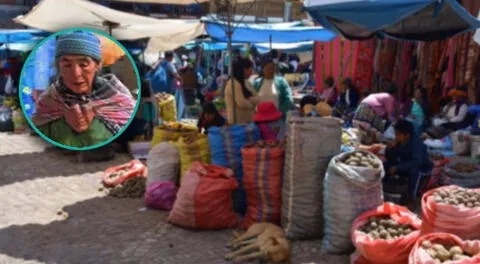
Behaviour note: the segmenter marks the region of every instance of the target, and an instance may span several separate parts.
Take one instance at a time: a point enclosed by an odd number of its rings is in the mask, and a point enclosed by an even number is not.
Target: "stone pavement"
[[[167,212],[152,210],[145,210],[142,199],[118,199],[105,196],[99,189],[101,172],[108,167],[128,161],[129,157],[119,154],[113,161],[97,163],[78,163],[58,151],[49,149],[47,144],[37,137],[0,133],[0,201],[2,205],[0,212],[0,264],[33,263],[58,263],[62,264],[75,263],[145,263],[168,264],[212,264],[229,263],[223,260],[223,254],[227,252],[224,246],[231,238],[232,230],[216,231],[197,231],[178,228],[166,223]],[[319,252],[320,241],[294,242],[292,263],[328,263],[337,264],[348,263],[348,256],[327,256]],[[68,212],[68,218],[57,214],[58,210]]]

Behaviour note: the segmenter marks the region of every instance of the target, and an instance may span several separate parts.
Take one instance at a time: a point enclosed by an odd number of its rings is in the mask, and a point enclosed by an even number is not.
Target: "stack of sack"
[[[254,223],[268,222],[280,225],[282,199],[281,195],[283,174],[284,161],[285,155],[284,142],[280,141],[258,141],[258,142],[247,145],[241,149],[242,154],[243,174],[244,172],[243,183],[247,196],[247,204],[248,202],[247,212],[242,225],[243,229],[247,229]]]
[[[386,203],[373,210],[368,211],[360,215],[354,222],[351,229],[351,237],[356,251],[351,257],[351,264],[402,264],[407,263],[410,252],[420,235],[421,220],[415,214],[411,212],[405,207],[399,206],[392,203]]]
[[[323,233],[323,182],[325,175],[326,169],[331,158],[341,152],[342,121],[334,118],[312,117],[300,117],[289,115],[287,121],[288,136],[285,156],[284,177],[282,191],[282,205],[281,224],[289,238],[294,239],[309,239],[322,237]]]
[[[147,185],[145,196],[144,198],[146,206],[157,209],[168,210],[172,208],[177,192],[177,188],[176,184],[180,160],[179,152],[175,146],[164,142],[157,145],[150,151],[147,161],[148,170]]]
[[[234,208],[237,213],[243,216],[246,212],[247,207],[245,191],[243,187],[243,173],[241,148],[247,144],[260,140],[260,130],[254,123],[244,125],[238,125],[219,127],[210,127],[208,133],[208,141],[210,148],[211,158],[212,164],[229,168],[233,170],[236,179],[240,187],[234,192]]]
[[[324,191],[324,216],[325,220],[324,233],[322,244],[322,251],[326,253],[343,254],[353,251],[353,246],[350,235],[350,228],[353,222],[358,216],[367,211],[372,210],[383,204],[382,180],[385,175],[385,173],[382,161],[372,153],[363,151],[354,151],[340,154],[332,159],[329,164],[323,187]]]
[[[422,226],[421,228],[422,234],[428,234],[434,232],[443,232],[456,235],[463,239],[480,239],[480,189],[465,189],[458,186],[445,186],[427,192],[422,198]]]
[[[443,172],[441,176],[441,185],[456,185],[467,188],[480,188],[480,165],[474,162],[466,161],[455,161],[457,162],[452,162],[444,166]]]
[[[179,183],[181,186],[183,177],[190,168],[193,161],[197,161],[208,164],[210,163],[210,152],[207,135],[199,134],[192,134],[194,135],[189,135],[179,138],[179,140],[174,142],[169,142],[178,148],[180,155],[180,174]]]
[[[179,189],[177,197],[171,210],[168,217],[169,222],[181,227],[199,229],[216,229],[231,228],[238,225],[239,220],[233,209],[232,191],[238,188],[238,184],[234,177],[232,170],[221,166],[204,164],[199,162],[194,162],[184,178],[183,184]]]

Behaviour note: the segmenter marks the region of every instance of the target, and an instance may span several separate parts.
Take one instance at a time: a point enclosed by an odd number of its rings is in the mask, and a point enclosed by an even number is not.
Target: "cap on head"
[[[55,58],[57,59],[65,55],[82,55],[90,57],[98,61],[102,61],[102,54],[101,43],[100,39],[91,32],[81,31],[76,31],[71,33],[59,35],[57,39],[56,46]]]

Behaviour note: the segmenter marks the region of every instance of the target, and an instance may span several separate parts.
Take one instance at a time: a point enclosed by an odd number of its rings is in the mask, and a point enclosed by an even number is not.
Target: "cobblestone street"
[[[143,199],[119,199],[108,197],[99,190],[101,172],[110,166],[120,164],[129,160],[128,156],[117,155],[114,161],[98,163],[76,163],[71,157],[51,148],[38,137],[0,133],[0,199],[2,206],[0,213],[0,263],[64,263],[104,263],[207,264],[228,263],[222,259],[226,250],[224,245],[231,239],[232,230],[218,231],[195,231],[178,228],[166,223],[167,212],[151,210],[144,210]],[[292,263],[330,263],[335,264],[348,263],[348,256],[326,256],[319,253],[320,241],[294,242]],[[56,215],[60,209],[68,213],[68,217]]]

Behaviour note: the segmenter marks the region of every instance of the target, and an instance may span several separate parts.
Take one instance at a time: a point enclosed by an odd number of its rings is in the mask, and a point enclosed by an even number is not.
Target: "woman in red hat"
[[[258,104],[256,112],[253,119],[256,124],[259,128],[261,133],[262,140],[280,140],[284,139],[285,135],[286,127],[284,122],[282,118],[283,116],[282,112],[277,108],[274,102],[269,101]]]

